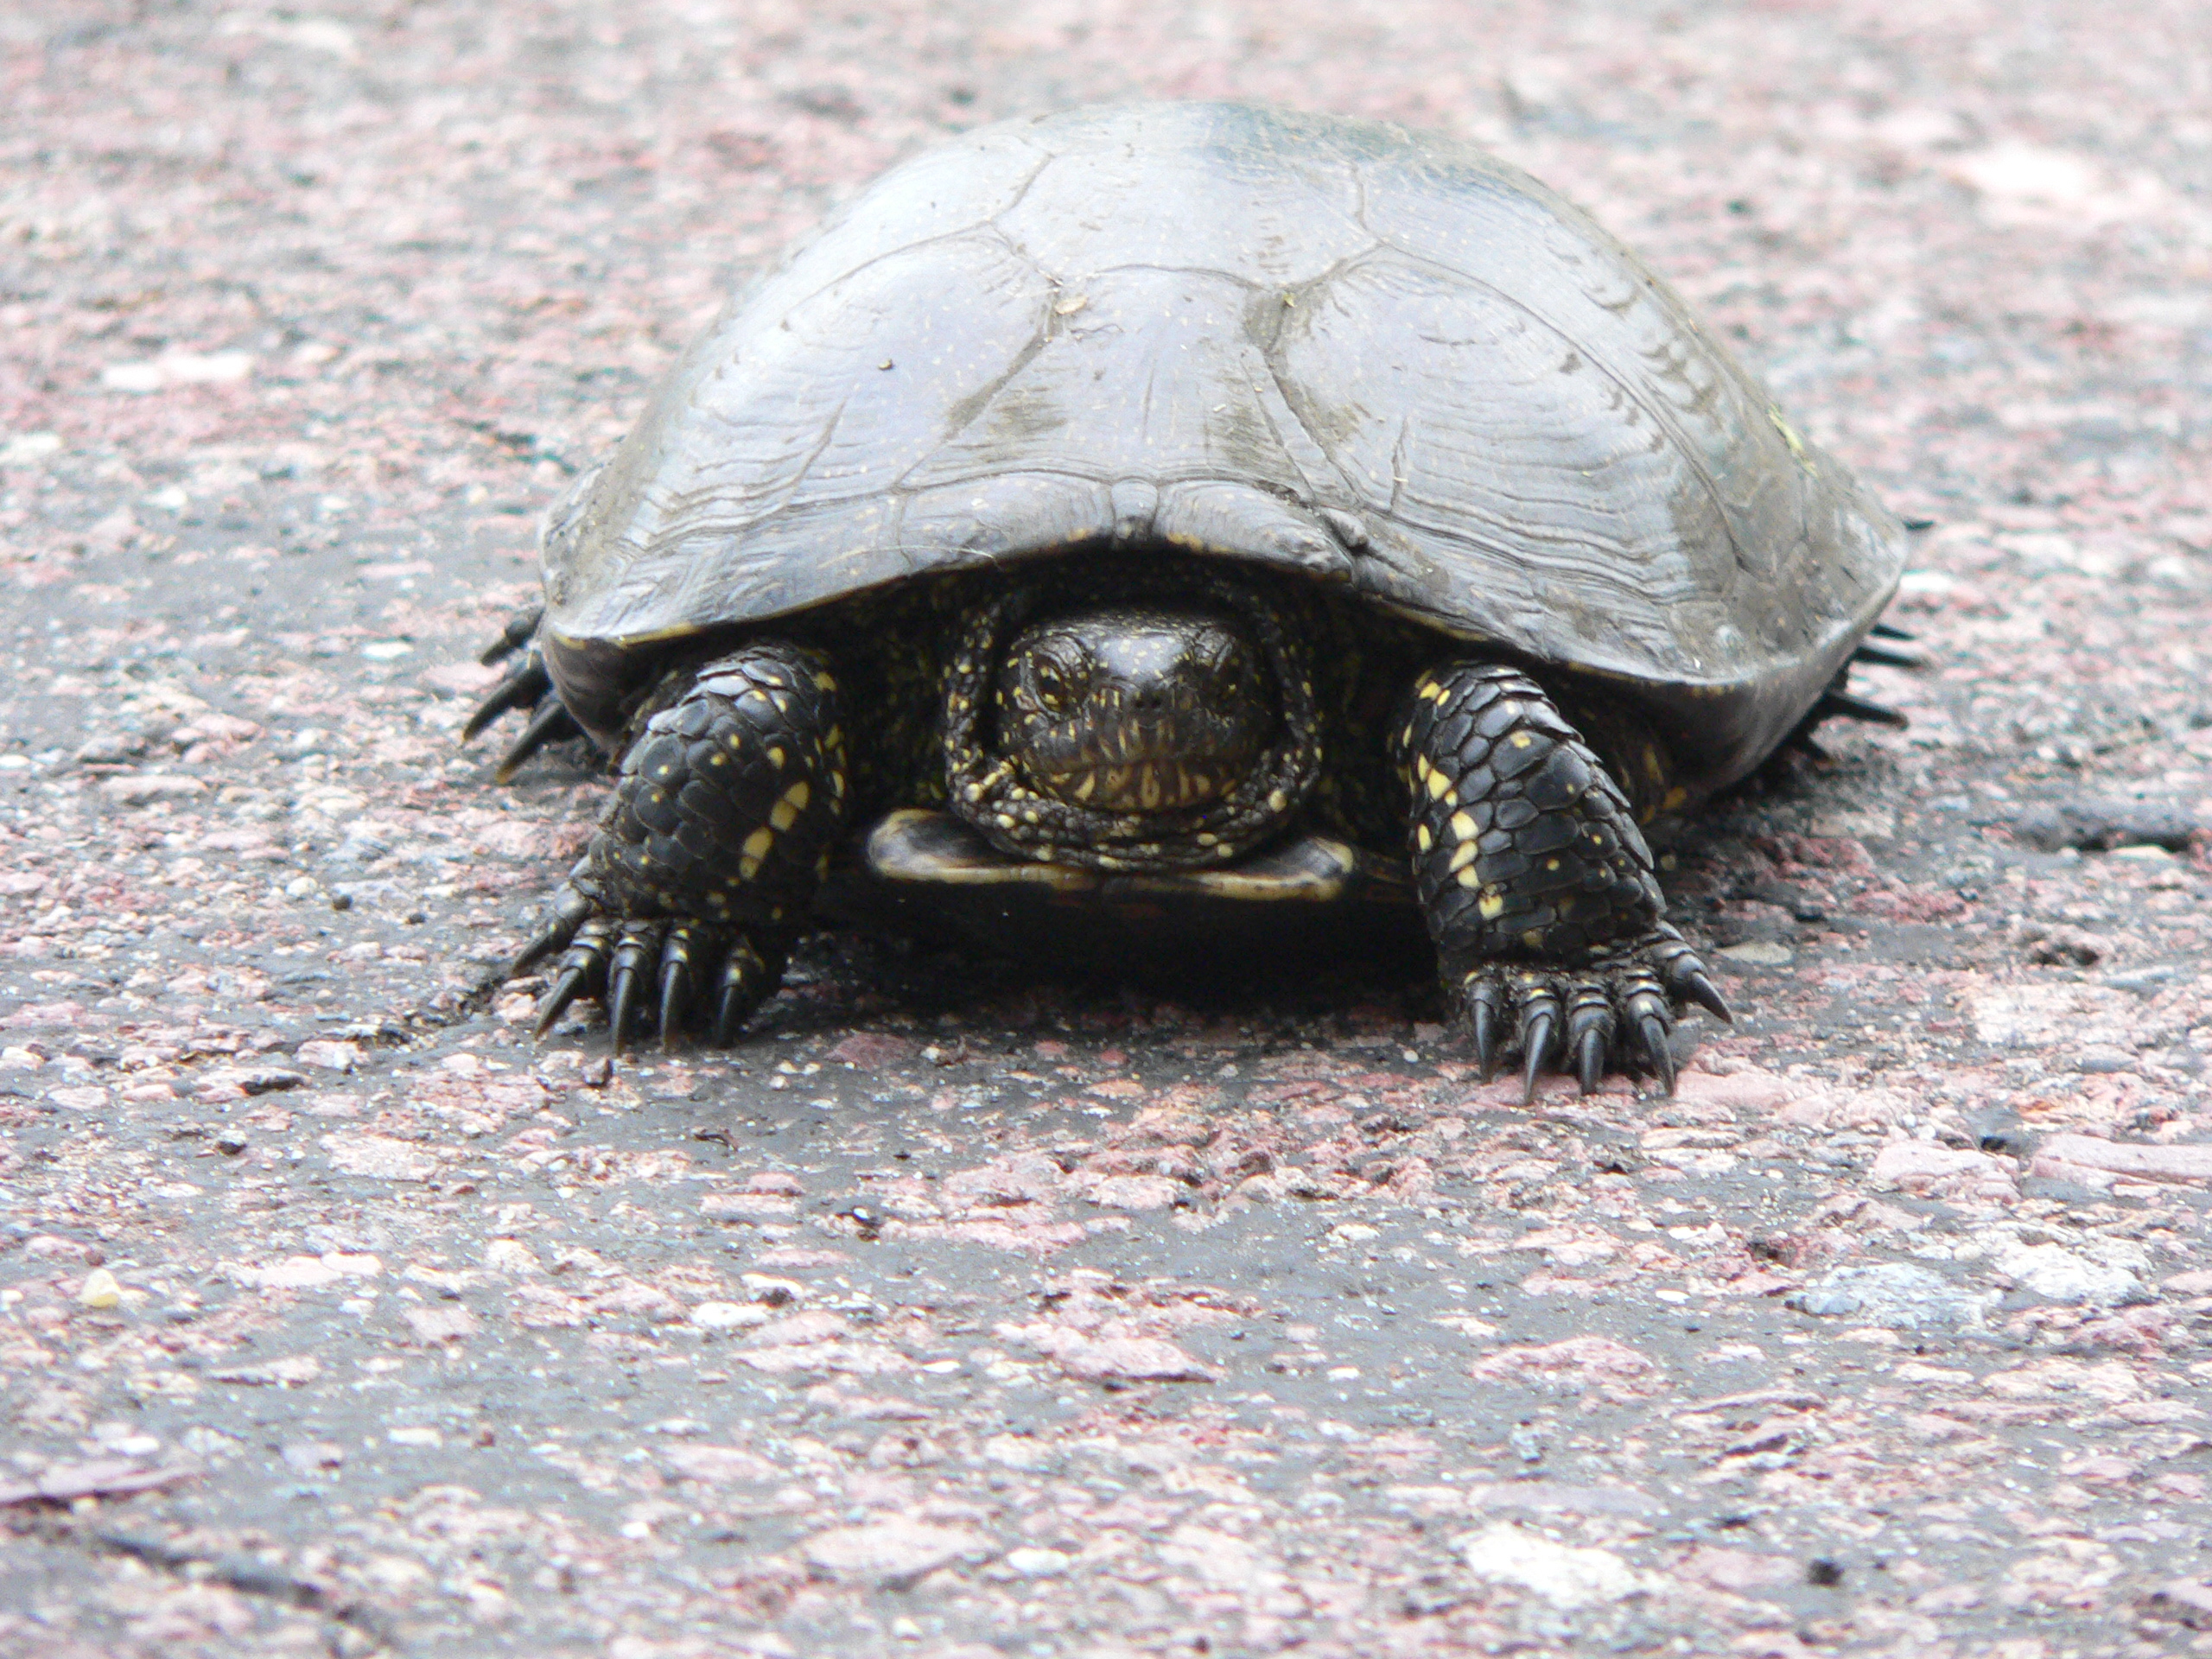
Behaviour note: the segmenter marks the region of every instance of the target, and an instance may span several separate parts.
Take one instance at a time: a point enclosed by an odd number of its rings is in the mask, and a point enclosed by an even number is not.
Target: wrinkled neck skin
[[[1030,586],[979,612],[966,626],[946,681],[944,728],[951,808],[1002,851],[1026,858],[1109,869],[1161,870],[1223,865],[1281,832],[1310,793],[1321,759],[1306,645],[1270,587],[1235,572],[1216,570],[1122,585],[1106,578],[1053,592]]]
[[[1066,805],[1120,814],[1177,814],[1220,800],[1246,777],[1279,721],[1264,657],[1235,618],[1160,605],[1097,607],[1030,625],[1009,644],[997,677],[995,709],[999,749],[1036,791]]]

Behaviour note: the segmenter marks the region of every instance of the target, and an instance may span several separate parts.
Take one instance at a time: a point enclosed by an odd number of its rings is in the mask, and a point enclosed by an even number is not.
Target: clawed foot
[[[606,1006],[616,1055],[649,1018],[658,1031],[664,1050],[673,1048],[683,1031],[703,1014],[711,1045],[728,1046],[750,1013],[775,989],[782,972],[782,952],[766,953],[743,933],[696,920],[658,918],[622,920],[607,917],[575,886],[566,886],[556,899],[554,920],[517,958],[517,974],[557,951],[550,988],[539,1004],[537,1032],[541,1036],[580,998],[596,998]]]
[[[1648,1070],[1672,1096],[1676,1071],[1669,1043],[1675,1007],[1694,1003],[1730,1024],[1733,1017],[1695,951],[1670,928],[1662,927],[1631,945],[1602,952],[1575,969],[1554,969],[1503,962],[1485,962],[1467,971],[1460,980],[1459,1000],[1473,1037],[1483,1081],[1490,1082],[1500,1055],[1517,1052],[1522,1056],[1523,1103],[1533,1101],[1539,1079],[1547,1068],[1573,1072],[1585,1095],[1595,1092],[1608,1069],[1616,1066],[1634,1078]]]
[[[501,760],[495,774],[498,782],[506,783],[533,754],[549,744],[584,734],[554,691],[550,676],[534,642],[543,610],[521,613],[508,621],[500,636],[479,658],[488,666],[511,656],[517,658],[505,677],[479,705],[463,728],[460,741],[465,745],[509,710],[527,709],[531,715],[522,734]]]

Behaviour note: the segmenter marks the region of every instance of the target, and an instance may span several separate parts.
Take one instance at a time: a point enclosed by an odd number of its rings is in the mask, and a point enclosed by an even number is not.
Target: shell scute
[[[1666,284],[1571,204],[1473,147],[1374,124],[1196,103],[1093,110],[982,130],[888,175],[730,309],[677,365],[628,440],[555,509],[544,543],[550,661],[572,711],[592,730],[626,662],[697,631],[763,621],[926,572],[1091,546],[1171,545],[1323,578],[1478,646],[1628,690],[1660,721],[1685,778],[1707,789],[1740,775],[1773,747],[1821,694],[1894,590],[1904,546],[1897,522],[1787,420]]]

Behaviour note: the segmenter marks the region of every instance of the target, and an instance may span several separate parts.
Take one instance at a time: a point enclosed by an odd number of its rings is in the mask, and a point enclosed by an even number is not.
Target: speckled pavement
[[[29,2],[0,16],[0,1652],[11,1656],[988,1656],[1578,1654],[2141,1656],[2212,1650],[2208,893],[2212,886],[2212,5],[1344,4],[368,4],[313,10]],[[603,1031],[572,1020],[541,1044],[499,975],[604,788],[570,756],[502,791],[454,736],[489,676],[473,653],[531,588],[533,524],[562,481],[618,438],[654,378],[733,283],[889,162],[1000,116],[1136,94],[1247,97],[1390,118],[1482,140],[1588,207],[1682,288],[1810,431],[1922,528],[1897,610],[1930,662],[1864,677],[1910,731],[1841,730],[1707,817],[1668,875],[1677,922],[1715,957],[1740,1025],[1701,1023],[1677,1099],[1480,1085],[1428,987],[1341,982],[1182,1000],[843,939],[811,945],[744,1048],[607,1064]]]

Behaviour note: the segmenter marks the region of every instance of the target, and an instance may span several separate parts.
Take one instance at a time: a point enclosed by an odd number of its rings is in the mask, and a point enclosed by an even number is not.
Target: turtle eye
[[[1032,660],[1032,683],[1039,704],[1048,715],[1058,716],[1067,714],[1078,698],[1076,676],[1068,664],[1040,653]]]

